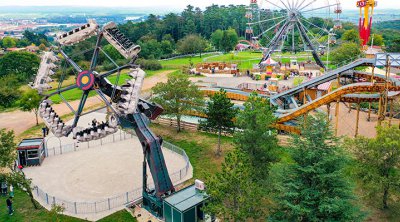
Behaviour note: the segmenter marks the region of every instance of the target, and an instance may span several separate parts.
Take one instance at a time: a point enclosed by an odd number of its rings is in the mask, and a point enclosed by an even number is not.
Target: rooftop
[[[191,208],[192,207],[197,205],[203,202],[210,197],[203,191],[201,191],[195,188],[195,184],[191,186],[186,188],[180,191],[165,199],[164,201],[170,205],[174,207],[180,211],[183,212]]]
[[[45,140],[42,138],[35,138],[31,139],[24,139],[19,143],[18,148],[22,148],[22,149],[39,147],[43,142]]]

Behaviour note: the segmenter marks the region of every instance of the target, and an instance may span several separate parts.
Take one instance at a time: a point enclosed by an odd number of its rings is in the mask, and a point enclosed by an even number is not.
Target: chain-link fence
[[[142,198],[142,187],[139,187],[133,190],[116,196],[101,200],[92,202],[75,202],[61,199],[46,192],[34,184],[33,192],[37,200],[43,205],[50,207],[53,205],[58,205],[64,207],[64,212],[71,214],[94,214],[110,210],[124,206],[130,203],[134,203]],[[61,155],[69,152],[73,152],[98,146],[105,144],[128,139],[135,137],[136,136],[123,132],[121,132],[97,141],[92,141],[78,144],[70,144],[58,146],[47,149],[46,155],[48,156]],[[178,171],[174,172],[169,176],[175,185],[181,183],[186,177],[190,168],[190,161],[185,151],[178,147],[164,140],[163,145],[163,149],[167,149],[183,157],[186,163],[184,167]],[[148,188],[154,188],[154,184],[150,183]]]

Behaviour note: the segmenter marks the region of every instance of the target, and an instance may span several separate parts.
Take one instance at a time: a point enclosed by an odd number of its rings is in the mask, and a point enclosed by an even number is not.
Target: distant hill
[[[379,30],[386,29],[400,30],[400,19],[397,20],[390,21],[386,21],[380,22],[374,24],[374,28]]]

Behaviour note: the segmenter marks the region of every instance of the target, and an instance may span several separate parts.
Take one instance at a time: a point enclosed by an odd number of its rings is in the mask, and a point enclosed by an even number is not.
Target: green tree
[[[20,84],[18,80],[15,76],[10,74],[6,76],[0,77],[0,107],[3,108],[8,108],[14,106],[16,101],[20,98],[21,93],[19,89],[18,88]]]
[[[324,115],[319,115],[315,118],[310,116],[307,117],[307,123],[302,129],[302,136],[293,135],[291,144],[288,150],[291,160],[277,167],[277,171],[273,171],[277,177],[276,189],[274,199],[277,206],[272,215],[273,221],[362,221],[363,216],[358,207],[353,204],[355,198],[352,192],[352,188],[344,174],[344,169],[347,163],[347,159],[339,145],[338,139],[334,137],[329,123]]]
[[[15,148],[16,150],[16,145],[14,142],[14,132],[12,131],[7,131],[4,129],[0,129],[0,168],[4,168],[13,169],[13,165],[14,161],[16,159],[16,155]]]
[[[16,145],[14,141],[15,136],[13,131],[7,131],[4,129],[0,129],[0,168],[7,168],[11,170],[11,173],[4,173],[0,172],[0,177],[6,178],[6,181],[10,184],[12,184],[14,188],[20,189],[26,192],[30,197],[30,199],[35,209],[39,209],[33,197],[31,180],[26,178],[24,172],[14,168],[14,162],[16,158],[16,153],[15,149]]]
[[[377,137],[371,139],[362,137],[358,137],[353,140],[347,141],[348,148],[353,153],[357,160],[357,174],[362,181],[371,198],[381,198],[382,207],[385,209],[389,208],[390,193],[399,188],[400,186],[400,130],[397,126],[389,127],[377,127]]]
[[[237,110],[234,105],[228,97],[227,99],[226,90],[221,89],[219,93],[214,94],[210,99],[211,100],[207,103],[207,107],[205,111],[207,118],[206,120],[201,122],[200,127],[208,131],[218,132],[218,144],[216,152],[216,155],[219,156],[221,155],[221,134],[223,131],[232,133],[234,130],[234,124],[233,120],[237,114]]]
[[[390,52],[400,52],[400,37],[399,37],[396,39],[392,40],[391,44],[388,45],[387,51]]]
[[[103,51],[115,61],[120,60],[118,59],[123,59],[123,57],[117,50],[117,49],[110,44],[107,44],[107,45],[103,47]]]
[[[221,50],[221,46],[222,40],[224,33],[222,30],[219,29],[217,30],[216,31],[212,33],[211,37],[211,41],[213,45],[216,49]]]
[[[36,73],[39,67],[40,62],[40,58],[35,54],[28,52],[10,52],[3,56],[0,60],[0,77],[8,75],[15,75],[19,81],[26,82],[30,80]]]
[[[238,42],[238,36],[235,30],[233,29],[229,29],[224,31],[221,42],[221,47],[223,51],[227,53],[234,49]]]
[[[342,44],[331,52],[331,60],[336,64],[340,64],[346,62],[350,62],[350,60],[353,60],[357,58],[362,53],[361,50],[360,45],[355,43],[348,42]]]
[[[249,163],[248,156],[238,150],[234,150],[226,155],[224,163],[222,165],[222,170],[214,175],[210,176],[207,181],[207,194],[210,195],[210,200],[206,206],[204,211],[216,216],[224,221],[236,221],[234,222],[251,221],[256,220],[265,216],[265,209],[263,203],[263,196],[259,185],[252,180],[252,176],[254,172],[254,168]]]
[[[36,120],[36,125],[38,125],[38,117],[39,105],[41,101],[41,97],[37,92],[36,90],[28,90],[22,94],[22,96],[19,101],[20,110],[28,112],[32,112],[35,114]]]
[[[256,180],[263,181],[267,178],[270,166],[279,159],[278,156],[278,143],[276,130],[271,127],[275,121],[275,118],[271,107],[268,100],[259,97],[254,92],[244,104],[244,110],[238,113],[236,125],[240,130],[235,135],[235,143],[237,148],[245,153],[249,156],[250,162],[254,169],[260,169],[255,172],[254,177]]]
[[[17,42],[14,38],[10,37],[5,37],[4,39],[3,37],[2,44],[4,48],[12,48],[16,46]]]
[[[167,40],[163,40],[162,42],[161,40],[161,45],[160,45],[162,53],[162,55],[167,55],[172,54],[174,50],[174,46],[171,41]]]
[[[350,29],[352,30],[348,30],[343,33],[342,38],[343,40],[358,44],[358,45],[362,43],[361,42],[359,34],[355,29]]]
[[[32,190],[32,180],[26,177],[26,176],[23,171],[18,170],[14,170],[9,176],[7,180],[8,183],[12,184],[14,188],[19,189],[25,191],[30,198],[30,200],[35,209],[39,209],[38,205],[34,199],[34,198]]]
[[[180,53],[189,54],[200,53],[200,57],[201,57],[201,53],[206,49],[208,44],[206,40],[203,38],[197,35],[192,34],[186,36],[178,42],[177,47],[177,48]]]
[[[382,35],[377,34],[373,34],[373,36],[371,36],[369,40],[368,45],[371,45],[372,43],[372,38],[373,40],[373,45],[376,46],[383,46],[384,44],[384,39]]]
[[[204,103],[203,99],[203,95],[196,85],[189,80],[188,76],[180,74],[169,75],[167,83],[160,82],[152,89],[155,96],[153,99],[153,101],[161,105],[165,109],[165,113],[175,117],[177,122],[178,132],[182,131],[181,130],[181,119],[183,114],[190,112],[194,110],[198,110],[202,107]]]
[[[46,45],[42,43],[39,45],[39,50],[43,51],[46,50]]]

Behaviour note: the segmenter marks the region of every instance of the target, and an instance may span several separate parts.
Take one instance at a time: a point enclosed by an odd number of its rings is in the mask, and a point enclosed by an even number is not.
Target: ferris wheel
[[[296,53],[303,51],[307,51],[311,52],[317,64],[323,68],[326,68],[320,57],[324,54],[330,44],[336,43],[335,35],[335,31],[342,28],[340,18],[342,10],[339,0],[251,0],[246,12],[246,17],[248,20],[246,31],[247,37],[253,41],[259,43],[264,52],[263,62],[269,58],[273,52],[279,51]]]

